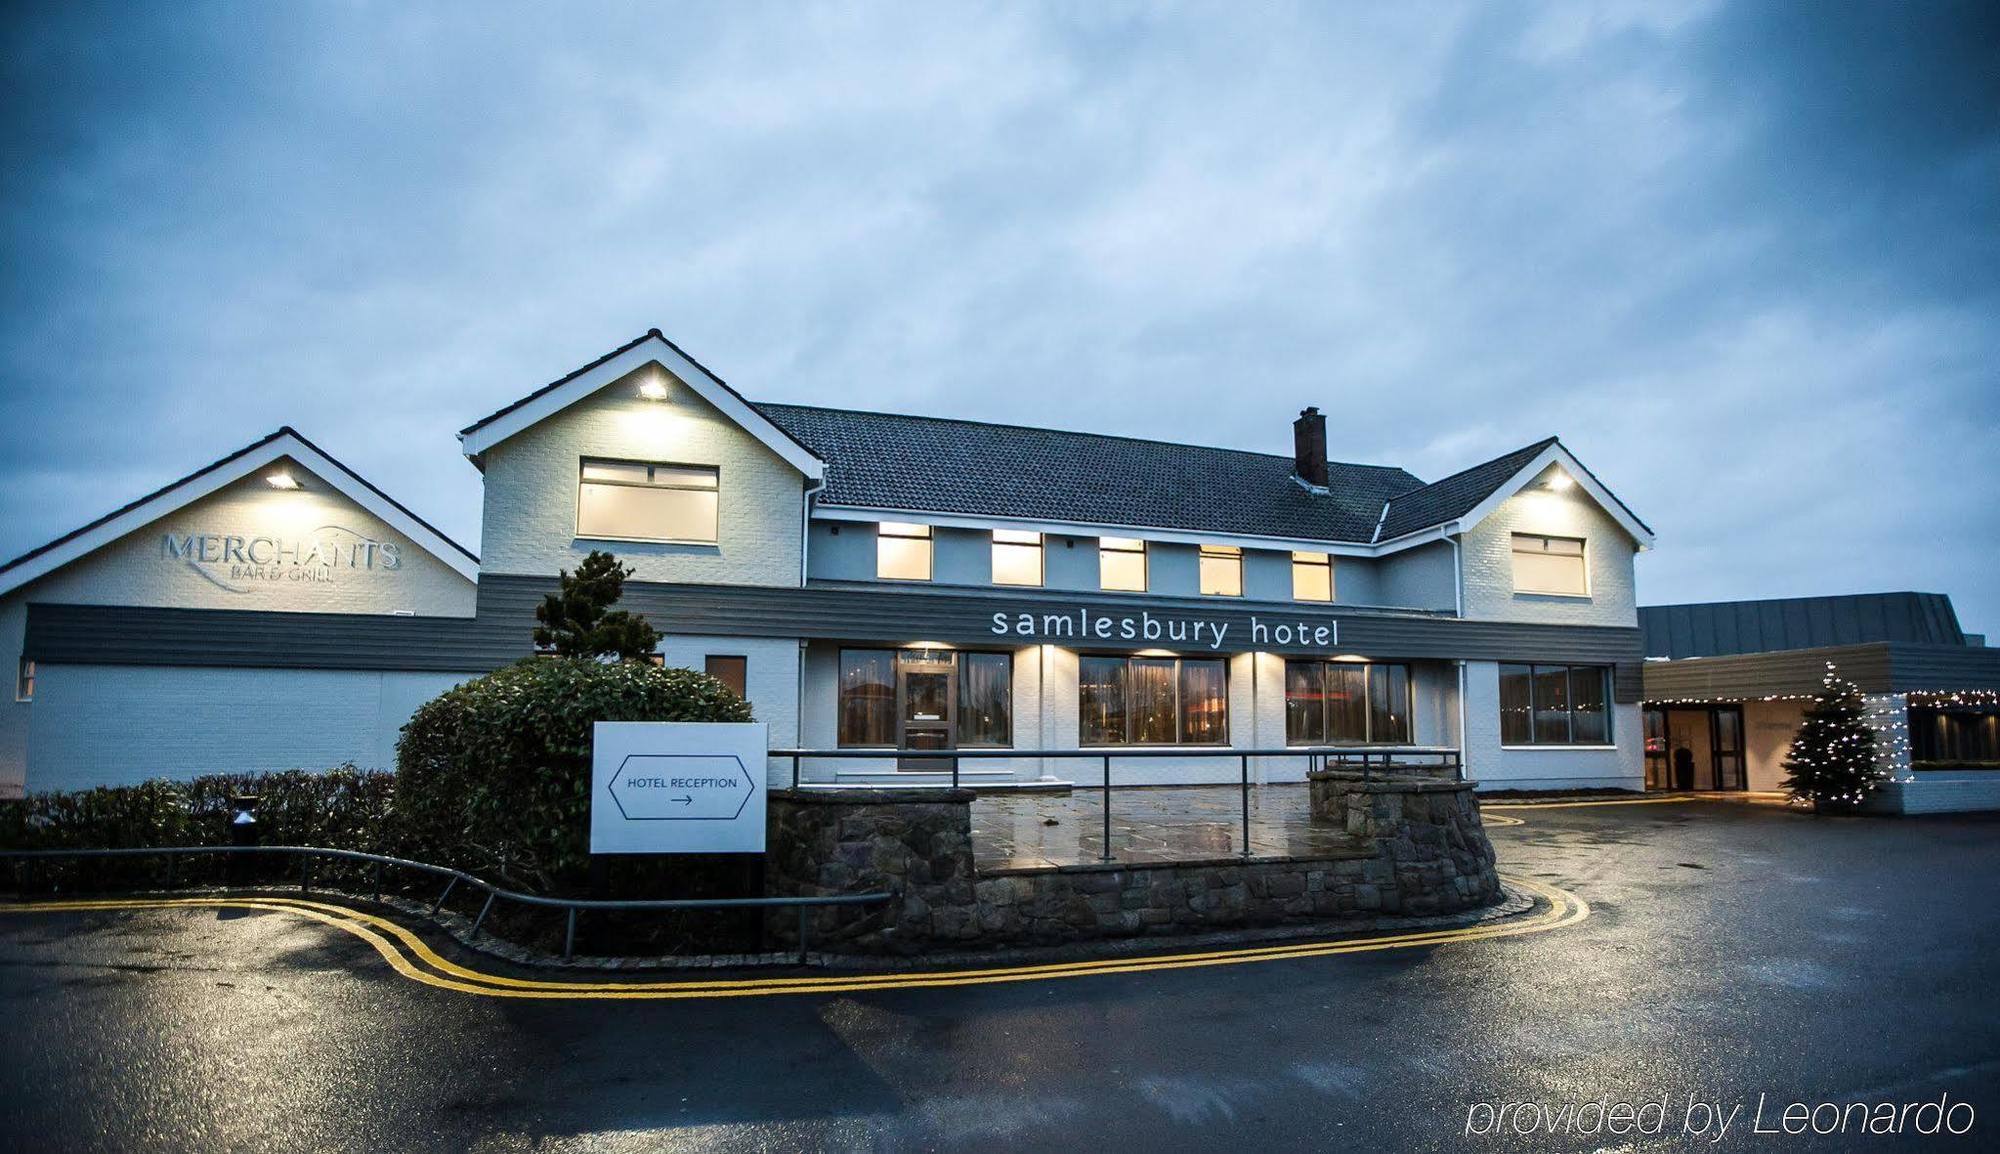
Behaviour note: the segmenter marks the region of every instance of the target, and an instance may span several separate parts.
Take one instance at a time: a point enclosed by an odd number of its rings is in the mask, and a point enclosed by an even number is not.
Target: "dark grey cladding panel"
[[[461,672],[479,672],[496,668],[531,652],[527,635],[515,629],[503,633],[489,623],[463,618],[314,614],[117,606],[29,604],[24,655],[45,663]]]
[[[1887,644],[1785,650],[1783,651],[1646,663],[1643,670],[1645,701],[1706,700],[1744,700],[1765,697],[1809,694],[1819,690],[1828,661],[1834,662],[1842,676],[1855,682],[1865,693],[1891,692],[1892,676]]]
[[[1889,593],[1640,607],[1639,616],[1648,656],[1682,659],[1889,642],[1934,645],[1963,645],[1964,638],[1949,598],[1939,593]]]
[[[1332,651],[1382,658],[1580,661],[1632,664],[1629,700],[1638,700],[1639,632],[1633,628],[1577,627],[1461,620],[1444,614],[1360,609],[1317,609],[1290,603],[1239,602],[1219,606],[1215,600],[1078,593],[963,592],[941,589],[823,584],[799,589],[634,584],[628,586],[623,604],[672,633],[965,644],[1029,644],[1051,642],[1082,649],[1156,646],[1186,651],[1308,653]],[[540,578],[488,577],[481,583],[480,616],[526,620],[551,584]],[[1334,627],[1338,640],[1329,647],[1297,640],[1300,628]],[[1032,618],[1032,631],[1024,635],[1018,629],[1022,613]],[[1157,638],[1145,632],[1149,619],[1161,629]],[[1292,633],[1289,645],[1277,632],[1282,626]],[[1135,636],[1123,636],[1128,620]]]
[[[1819,689],[1828,662],[1834,663],[1839,673],[1869,693],[1971,690],[2000,690],[2000,649],[1947,645],[1876,643],[1645,663],[1644,694],[1647,701],[1749,699],[1768,696],[1811,694]]]
[[[918,589],[816,585],[805,588],[632,584],[622,603],[667,633],[754,637],[1021,645],[1050,641],[1076,648],[1128,649],[1155,646],[1187,651],[1309,653],[1330,651],[1378,658],[1512,660],[1616,664],[1618,701],[1639,700],[1640,633],[1636,628],[1577,627],[1473,621],[1417,612],[1313,609],[1285,603],[1216,604],[1213,600],[1074,594],[971,593]],[[26,656],[51,663],[208,665],[292,668],[475,671],[500,667],[529,653],[534,607],[555,582],[548,578],[488,576],[481,581],[476,618],[389,617],[94,606],[30,605]],[[1317,645],[1320,627],[1337,630],[1337,643]],[[1021,613],[1032,617],[1028,634],[1019,631]],[[994,614],[1002,614],[1007,631],[997,631]],[[1302,625],[1315,640],[1297,639]]]
[[[1945,691],[1964,690],[2000,690],[2000,649],[1959,645],[1890,644],[1889,648],[1896,692],[1924,690]]]

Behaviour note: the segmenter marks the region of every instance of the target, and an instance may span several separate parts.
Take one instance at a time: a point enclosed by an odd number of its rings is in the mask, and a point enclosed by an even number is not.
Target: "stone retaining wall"
[[[1151,863],[1111,863],[974,873],[968,790],[940,789],[861,791],[772,790],[766,892],[789,896],[894,890],[898,896],[882,907],[826,907],[810,912],[813,943],[823,948],[900,954],[1312,922],[1362,915],[1452,913],[1494,903],[1502,896],[1470,783],[1400,778],[1362,782],[1358,774],[1321,770],[1310,784],[1313,819],[1342,825],[1351,837],[1348,848],[1314,856]],[[796,943],[797,914],[773,913],[767,930],[778,943]]]

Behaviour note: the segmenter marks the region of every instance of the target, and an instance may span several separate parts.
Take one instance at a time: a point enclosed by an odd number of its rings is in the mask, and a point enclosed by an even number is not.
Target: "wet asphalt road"
[[[1769,1094],[1765,1124],[1788,1101],[1966,1100],[1978,1111],[1970,1136],[1913,1143],[1957,1150],[2000,1149],[2000,822],[1960,819],[1822,821],[1746,805],[1701,803],[1519,812],[1528,824],[1493,830],[1504,870],[1571,889],[1595,910],[1583,924],[1523,937],[1240,966],[979,987],[709,1001],[600,1003],[499,1001],[432,989],[395,975],[361,941],[284,914],[184,912],[0,915],[0,1146],[48,1150],[1297,1149],[1301,1150],[1902,1149],[1911,1141],[1852,1135],[1822,1140],[1748,1133],[1759,1093]],[[1668,1101],[1662,1137],[1465,1135],[1472,1102],[1595,1100]],[[1680,1135],[1688,1094],[1745,1108],[1719,1144]]]

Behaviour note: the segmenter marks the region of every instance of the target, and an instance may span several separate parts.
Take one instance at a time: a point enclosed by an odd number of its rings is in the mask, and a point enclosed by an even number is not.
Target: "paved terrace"
[[[1100,863],[1104,844],[1102,791],[1081,786],[1069,793],[992,793],[980,795],[970,808],[975,865],[982,872]],[[1239,785],[1117,787],[1113,785],[1111,843],[1116,860],[1129,863],[1200,860],[1237,856],[1242,850],[1242,800]],[[1252,786],[1250,793],[1250,832],[1253,857],[1315,856],[1355,850],[1356,843],[1336,827],[1311,824],[1305,783]]]

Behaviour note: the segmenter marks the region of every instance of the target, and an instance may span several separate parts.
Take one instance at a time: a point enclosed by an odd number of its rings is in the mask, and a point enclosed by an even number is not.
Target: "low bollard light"
[[[260,844],[260,836],[255,811],[259,798],[253,795],[239,795],[231,798],[230,845],[241,848],[254,847]],[[234,853],[229,855],[227,875],[229,886],[245,886],[254,875],[254,853]]]

